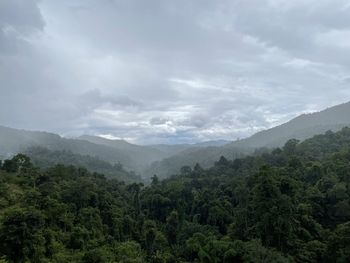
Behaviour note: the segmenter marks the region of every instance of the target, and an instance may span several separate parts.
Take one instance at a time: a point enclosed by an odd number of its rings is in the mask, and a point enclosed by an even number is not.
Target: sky
[[[343,0],[128,0],[0,0],[0,125],[24,129],[48,131],[71,137],[86,134],[125,139],[137,144],[170,143],[189,143],[220,139],[233,140],[246,137],[260,130],[279,125],[302,113],[317,111],[350,100],[350,1]]]

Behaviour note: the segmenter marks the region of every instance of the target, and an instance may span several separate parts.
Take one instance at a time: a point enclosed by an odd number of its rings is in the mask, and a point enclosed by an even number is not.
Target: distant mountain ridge
[[[142,181],[141,177],[132,171],[126,171],[120,163],[112,165],[111,163],[104,161],[98,158],[87,155],[86,156],[78,154],[75,154],[70,151],[52,151],[42,147],[38,146],[34,146],[26,149],[23,153],[31,159],[32,163],[41,168],[46,169],[54,166],[59,164],[67,166],[83,167],[84,168],[91,172],[102,174],[109,178],[117,179],[129,183],[138,182]]]
[[[40,146],[52,151],[70,151],[75,154],[88,155],[93,157],[97,157],[103,160],[113,163],[123,163],[124,166],[130,168],[131,163],[132,161],[130,157],[122,151],[111,147],[92,143],[87,141],[75,139],[66,139],[56,134],[44,132],[34,131],[19,130],[2,126],[0,126],[0,156],[7,156],[15,154],[19,152],[23,152],[30,147],[36,146]]]
[[[343,127],[350,126],[350,102],[328,108],[319,112],[304,114],[301,115],[284,124],[275,127],[270,129],[259,132],[248,138],[231,143],[231,146],[240,147],[260,148],[261,147],[276,147],[281,146],[288,140],[292,138],[303,140],[311,137],[316,134],[321,134],[327,131],[327,130],[338,131]]]
[[[148,169],[151,163],[167,158],[189,148],[198,147],[204,147],[207,145],[215,145],[229,143],[226,141],[219,141],[207,142],[196,144],[166,145],[137,145],[129,143],[123,140],[111,140],[96,136],[84,135],[77,138],[65,138],[53,133],[37,131],[29,131],[0,126],[0,159],[4,159],[20,152],[25,152],[34,147],[41,147],[51,152],[61,152],[61,156],[65,151],[71,153],[71,156],[80,155],[79,159],[89,160],[84,156],[91,156],[93,161],[97,163],[97,159],[111,163],[111,164],[120,163],[128,170],[133,170],[140,173]]]
[[[162,159],[166,153],[158,149],[147,146],[142,146],[129,143],[124,140],[114,140],[106,139],[101,137],[88,135],[82,135],[76,139],[82,140],[99,145],[104,145],[102,146],[110,147],[119,151],[124,151],[129,156],[134,159],[140,168],[143,169],[149,164],[155,161]]]
[[[133,155],[133,157],[138,158],[142,158],[146,159],[142,162],[150,164],[155,161],[170,157],[171,156],[185,150],[205,147],[216,146],[221,146],[230,143],[230,141],[223,140],[209,141],[202,142],[193,144],[177,144],[169,145],[165,144],[149,145],[140,145],[132,144],[124,140],[108,139],[97,136],[87,135],[82,135],[76,139],[85,140],[95,144],[105,145],[116,149],[128,151],[128,153]]]
[[[205,168],[212,166],[222,155],[228,159],[232,159],[243,154],[251,154],[255,149],[262,148],[270,148],[281,147],[289,140],[294,138],[300,140],[304,140],[312,137],[318,134],[322,134],[329,130],[335,132],[340,130],[344,127],[350,127],[350,102],[342,104],[328,108],[322,111],[308,114],[303,114],[284,124],[257,133],[247,138],[217,147],[206,147],[194,149],[188,149],[166,159],[153,163],[146,172],[148,176],[155,174],[166,177],[179,171],[182,166],[194,166],[197,162]]]
[[[19,152],[23,152],[30,147],[37,146],[43,147],[51,151],[66,151],[84,156],[92,156],[112,164],[120,163],[128,170],[133,170],[147,177],[151,176],[155,174],[165,177],[175,173],[184,165],[193,166],[197,163],[205,167],[209,167],[222,156],[231,159],[247,154],[252,153],[255,149],[264,147],[268,148],[279,147],[283,145],[287,140],[294,138],[301,140],[309,138],[317,134],[323,134],[328,130],[337,131],[346,126],[350,127],[350,102],[328,108],[322,111],[308,114],[303,114],[286,123],[270,129],[259,132],[248,138],[233,142],[223,141],[224,140],[204,142],[195,144],[188,144],[168,145],[164,144],[152,145],[135,145],[122,140],[111,140],[103,138],[97,136],[85,135],[72,139],[64,138],[54,133],[21,130],[0,126],[0,158],[5,158],[11,155]]]

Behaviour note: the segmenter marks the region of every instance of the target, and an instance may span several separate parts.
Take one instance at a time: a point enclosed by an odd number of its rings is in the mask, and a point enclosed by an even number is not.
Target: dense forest
[[[125,170],[121,163],[112,164],[108,162],[102,160],[97,157],[93,157],[88,155],[84,155],[76,154],[70,151],[62,150],[64,151],[53,151],[46,148],[37,146],[37,147],[32,146],[25,150],[24,154],[30,157],[31,161],[35,166],[46,169],[53,166],[58,164],[62,164],[67,166],[72,165],[78,167],[83,167],[92,172],[100,173],[104,175],[108,178],[112,178],[117,179],[123,181],[127,183],[140,182],[142,181],[141,177],[134,172]]]
[[[163,181],[154,176],[150,185],[138,183],[128,184],[73,166],[56,165],[46,169],[37,169],[26,155],[20,154],[1,163],[0,180],[0,262],[174,262],[311,262],[350,262],[350,128],[345,128],[336,133],[330,132],[304,141],[290,140],[283,147],[242,158],[231,160],[222,157],[210,169],[203,169],[200,165],[183,167],[180,173]]]

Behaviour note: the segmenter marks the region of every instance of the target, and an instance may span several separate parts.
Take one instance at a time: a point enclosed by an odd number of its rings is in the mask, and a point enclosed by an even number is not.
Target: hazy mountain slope
[[[223,146],[230,143],[232,141],[222,140],[214,140],[212,141],[208,141],[197,143],[194,145],[197,147],[204,147],[219,146]]]
[[[138,165],[139,171],[148,171],[147,167],[148,168],[151,163],[165,159],[178,154],[179,153],[184,151],[187,153],[191,152],[196,151],[201,148],[212,146],[220,146],[226,144],[230,142],[224,140],[210,141],[194,144],[187,144],[167,145],[163,144],[155,145],[137,145],[129,143],[123,140],[112,140],[103,138],[96,136],[84,135],[77,138],[79,139],[84,140],[94,143],[112,147],[117,149],[124,150],[130,157],[131,155],[133,159]],[[198,159],[202,160],[202,156]],[[192,165],[192,161],[188,163]],[[213,149],[213,153],[215,152]]]
[[[113,164],[118,162],[124,165],[128,169],[134,170],[138,172],[141,172],[148,168],[151,163],[167,158],[186,149],[212,144],[216,145],[224,142],[208,142],[196,145],[185,144],[179,145],[164,145],[146,146],[134,145],[122,140],[110,140],[99,137],[85,135],[75,139],[71,139],[63,138],[56,134],[45,132],[31,131],[21,130],[0,126],[0,157],[5,158],[19,152],[23,152],[31,147],[38,146],[43,147],[51,151],[68,151],[75,154],[84,155],[88,155],[92,157],[97,157],[102,160],[109,162]]]
[[[174,155],[179,153],[183,151],[194,147],[193,145],[189,144],[175,144],[171,145],[165,144],[155,144],[157,145],[152,145],[150,146],[161,151],[165,153],[165,156],[162,158],[167,158]]]
[[[188,166],[193,167],[196,163],[200,164],[203,168],[207,168],[213,165],[214,162],[218,160],[221,156],[225,156],[229,159],[234,159],[242,156],[249,153],[253,152],[253,149],[249,149],[230,147],[225,147],[212,146],[208,147],[202,147],[190,148],[170,157],[157,162],[155,162],[151,165],[149,169],[145,171],[144,176],[149,177],[155,174],[162,178],[167,177],[178,172],[180,168],[184,166]]]
[[[97,136],[86,135],[82,135],[77,139],[86,140],[92,142],[92,143],[104,145],[119,149],[125,150],[134,153],[138,153],[147,154],[146,158],[151,159],[163,159],[180,152],[189,149],[195,149],[199,147],[220,146],[230,143],[230,141],[223,140],[207,141],[199,143],[191,144],[177,144],[169,145],[165,144],[145,145],[140,145],[132,144],[124,140],[113,140],[104,138]]]
[[[103,138],[96,136],[85,135],[78,137],[78,139],[88,141],[96,144],[108,146],[123,151],[127,154],[134,159],[135,162],[142,166],[146,166],[155,161],[167,157],[167,153],[158,149],[153,148],[149,146],[142,146],[129,143],[123,140],[112,140]]]
[[[301,115],[282,125],[263,131],[257,133],[249,138],[233,142],[220,147],[208,147],[193,149],[189,149],[182,151],[175,155],[165,159],[159,162],[153,163],[146,173],[147,175],[156,174],[162,177],[168,176],[179,171],[180,167],[187,165],[192,166],[197,162],[204,167],[209,167],[222,156],[231,159],[238,154],[244,154],[253,152],[257,148],[267,147],[269,148],[281,146],[290,139],[295,138],[300,140],[304,140],[312,137],[317,134],[322,134],[329,130],[337,131],[346,126],[350,126],[350,102],[344,104],[338,105],[316,113]]]
[[[8,156],[16,153],[25,151],[28,147],[37,146],[41,146],[50,150],[63,151],[70,151],[76,154],[96,156],[103,160],[113,163],[119,162],[129,169],[133,167],[133,163],[131,158],[121,150],[106,146],[92,143],[84,140],[69,139],[63,138],[55,134],[44,132],[31,131],[19,130],[0,126],[0,156]]]
[[[177,144],[171,145],[163,144],[149,145],[153,148],[159,149],[160,150],[164,152],[170,156],[177,154],[185,150],[191,149],[195,150],[199,148],[214,146],[221,146],[230,143],[230,141],[222,140],[216,140],[214,141],[207,141],[199,143],[191,144]]]
[[[92,172],[96,172],[104,175],[110,178],[118,179],[119,180],[130,183],[133,182],[141,182],[141,177],[132,172],[125,171],[122,165],[118,164],[112,165],[111,163],[101,160],[97,158],[86,155],[75,154],[70,151],[51,151],[47,149],[42,147],[30,147],[23,152],[30,157],[31,161],[37,166],[41,168],[49,168],[54,166],[58,164],[62,164],[67,166],[72,165],[78,167],[83,167]]]
[[[259,132],[249,138],[234,142],[230,145],[238,147],[252,147],[256,148],[263,147],[274,147],[283,145],[288,139],[295,138],[301,140],[309,138],[316,134],[321,134],[328,130],[337,131],[346,126],[350,126],[350,102],[335,106],[319,112],[308,114],[304,114],[299,116],[284,124],[264,131]]]
[[[193,166],[197,162],[206,168],[211,165],[222,155],[230,159],[240,154],[251,153],[255,148],[281,146],[288,140],[292,138],[303,140],[324,132],[328,130],[337,131],[346,126],[350,126],[350,103],[346,103],[315,113],[302,115],[282,125],[258,133],[246,139],[226,144],[226,141],[215,141],[196,144],[164,145],[139,146],[120,140],[109,140],[93,136],[83,136],[77,139],[66,139],[51,133],[26,131],[13,129],[0,126],[0,156],[5,156],[22,151],[27,148],[33,146],[41,146],[53,151],[70,151],[75,154],[95,156],[102,160],[112,163],[120,162],[128,169],[132,169],[149,176],[155,174],[162,176],[166,176],[179,170],[182,166],[187,165]]]

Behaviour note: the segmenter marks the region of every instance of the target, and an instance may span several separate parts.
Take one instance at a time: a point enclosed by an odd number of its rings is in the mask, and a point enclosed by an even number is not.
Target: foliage
[[[88,155],[84,155],[76,154],[70,151],[51,151],[45,148],[41,147],[29,147],[25,152],[26,155],[29,156],[33,163],[37,166],[44,169],[51,167],[58,164],[71,165],[78,167],[83,167],[87,169],[91,172],[94,172],[103,174],[107,177],[116,179],[124,181],[128,183],[135,182],[141,182],[142,178],[131,171],[126,171],[120,162],[113,165],[110,163],[102,160],[97,157],[92,157]]]
[[[184,167],[179,174],[164,181],[155,176],[148,187],[138,183],[127,184],[84,169],[71,166],[57,165],[44,170],[37,169],[25,155],[18,155],[1,163],[0,178],[0,262],[170,262],[311,262],[350,262],[350,129],[345,128],[337,133],[328,132],[303,142],[289,141],[283,148],[270,151],[265,150],[255,155],[233,160],[222,157],[212,168],[204,169],[197,164],[194,168]]]

